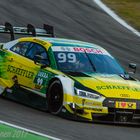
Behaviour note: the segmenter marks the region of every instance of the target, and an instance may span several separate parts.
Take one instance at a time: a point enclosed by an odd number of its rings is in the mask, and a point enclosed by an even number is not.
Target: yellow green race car
[[[121,123],[140,123],[140,82],[134,78],[130,77],[118,63],[111,54],[109,54],[106,50],[99,46],[94,44],[74,40],[62,39],[52,37],[23,37],[9,42],[1,44],[0,51],[0,94],[13,100],[39,108],[47,110],[53,114],[60,115],[69,118],[82,120],[106,122]],[[14,28],[10,26],[0,26],[0,32],[7,32],[11,34],[12,30],[17,33],[23,32],[26,33],[28,29],[18,28]],[[130,67],[136,70],[136,64],[130,64]],[[33,27],[28,33],[35,31]],[[14,38],[13,33],[10,38]]]

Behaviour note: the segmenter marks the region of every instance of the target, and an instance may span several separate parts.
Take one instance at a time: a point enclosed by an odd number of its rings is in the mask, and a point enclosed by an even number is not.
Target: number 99
[[[76,55],[73,53],[67,53],[69,54],[63,53],[58,53],[58,58],[59,58],[58,62],[61,63],[69,62],[70,63],[75,63],[76,61]]]

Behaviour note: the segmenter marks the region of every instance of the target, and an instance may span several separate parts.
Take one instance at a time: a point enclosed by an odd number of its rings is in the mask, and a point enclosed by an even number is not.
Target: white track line
[[[52,139],[53,140],[61,140],[61,139],[50,136],[42,133],[31,130],[26,128],[15,125],[7,122],[3,121],[0,120],[0,124],[2,124],[12,127],[22,130],[23,130],[30,133],[35,134],[39,136],[40,136]]]
[[[109,15],[113,18],[118,22],[129,30],[133,32],[135,34],[140,37],[140,32],[139,32],[127,23],[125,22],[127,21],[125,21],[121,18],[113,11],[108,7],[100,0],[91,0],[94,2],[101,8]]]

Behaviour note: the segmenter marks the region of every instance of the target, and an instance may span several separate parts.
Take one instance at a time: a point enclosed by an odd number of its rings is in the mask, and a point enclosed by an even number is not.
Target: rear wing
[[[22,35],[31,36],[35,36],[50,37],[54,37],[54,30],[53,26],[52,26],[45,24],[44,23],[43,28],[35,28],[33,25],[29,24],[28,23],[27,27],[13,27],[12,24],[11,24],[8,22],[6,22],[5,25],[0,25],[0,33],[9,34],[10,34],[11,38],[11,40],[14,40],[15,38],[15,34]]]

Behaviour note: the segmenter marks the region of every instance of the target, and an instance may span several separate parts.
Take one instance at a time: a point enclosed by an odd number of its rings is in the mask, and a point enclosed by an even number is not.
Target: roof
[[[68,39],[58,38],[52,38],[48,37],[50,38],[44,37],[37,37],[38,39],[48,42],[52,44],[52,46],[75,46],[86,47],[90,47],[94,48],[103,49],[103,48],[95,44],[81,41]]]

